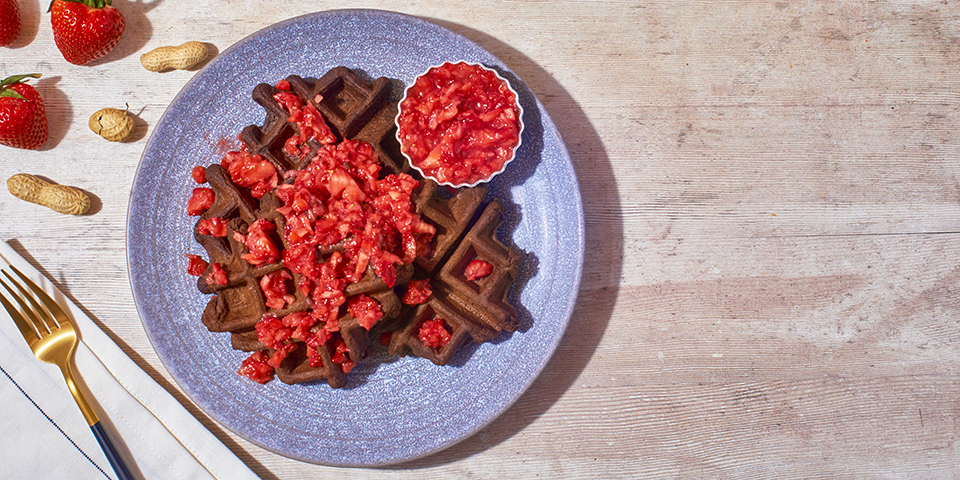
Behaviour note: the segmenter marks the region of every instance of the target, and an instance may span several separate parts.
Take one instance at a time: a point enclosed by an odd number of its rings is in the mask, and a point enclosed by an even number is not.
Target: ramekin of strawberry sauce
[[[397,136],[402,152],[417,171],[441,184],[456,187],[472,186],[488,181],[501,172],[514,157],[521,142],[522,124],[522,113],[517,94],[497,72],[481,65],[461,61],[457,63],[447,62],[429,69],[407,88],[400,102],[397,118]]]

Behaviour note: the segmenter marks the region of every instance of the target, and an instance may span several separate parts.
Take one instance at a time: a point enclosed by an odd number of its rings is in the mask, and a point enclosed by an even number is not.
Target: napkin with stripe
[[[74,321],[81,338],[76,354],[76,374],[93,395],[92,402],[106,429],[114,438],[135,476],[147,479],[257,479],[256,475],[174,398],[139,367],[79,308],[5,242],[0,241],[0,267],[12,264],[52,295]],[[35,357],[6,311],[0,307],[0,465],[8,478],[116,478],[114,473],[71,395],[57,366],[41,362]]]

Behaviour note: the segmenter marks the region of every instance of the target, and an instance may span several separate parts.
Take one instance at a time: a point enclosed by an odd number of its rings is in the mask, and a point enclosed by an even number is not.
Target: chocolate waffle
[[[214,203],[200,217],[205,220],[218,217],[227,221],[227,237],[217,237],[201,234],[198,228],[194,229],[194,238],[208,253],[210,265],[198,280],[198,289],[204,293],[215,293],[208,303],[201,317],[203,323],[210,331],[225,332],[252,327],[267,310],[264,297],[259,287],[259,281],[263,276],[283,268],[282,263],[272,263],[254,266],[240,257],[247,249],[237,238],[235,232],[245,236],[248,227],[257,219],[256,202],[251,195],[234,185],[225,169],[219,165],[211,165],[206,172],[206,179],[215,194]],[[227,274],[227,284],[219,285],[212,278],[214,264],[219,264]]]
[[[235,215],[227,224],[227,237],[216,237],[200,234],[195,228],[195,238],[207,251],[211,262],[219,263],[227,273],[228,282],[225,286],[208,281],[212,264],[198,282],[198,286],[204,293],[214,293],[200,319],[211,332],[231,332],[231,344],[235,349],[246,351],[270,350],[257,339],[255,327],[264,314],[269,313],[281,318],[289,314],[310,309],[310,300],[297,288],[287,289],[294,294],[294,302],[280,309],[269,309],[260,286],[262,276],[284,269],[282,262],[254,266],[241,257],[248,250],[235,234],[246,235],[249,225],[243,218],[270,220],[282,233],[287,221],[276,209],[283,205],[272,192],[261,199],[259,209],[249,213],[247,198],[230,181],[227,172],[219,165],[212,165],[208,170],[208,180],[216,195],[215,203],[202,217],[222,215],[227,217]],[[317,351],[323,363],[320,367],[311,366],[306,356],[306,350],[302,342],[276,370],[277,378],[286,383],[326,380],[333,388],[343,387],[346,377],[340,366],[332,361],[330,348]],[[385,321],[395,317],[400,310],[401,303],[392,289],[369,266],[361,278],[344,289],[344,294],[348,299],[356,295],[364,294],[379,302]],[[358,362],[367,356],[369,349],[368,330],[346,311],[346,304],[340,309],[345,312],[339,317],[339,330],[336,337],[344,341],[351,361]],[[397,268],[397,283],[404,284],[411,278],[414,268],[411,264]],[[301,275],[293,272],[291,285],[298,285]],[[287,247],[286,240],[279,235],[277,240]]]
[[[290,353],[276,370],[277,378],[288,384],[292,384],[323,380],[334,388],[343,387],[346,382],[346,375],[341,367],[332,360],[333,353],[332,348],[323,348],[318,352],[323,364],[319,367],[312,367],[306,355],[305,345],[301,342],[294,351]],[[348,349],[351,362],[358,362],[365,358],[369,349],[369,331],[354,317],[348,313],[339,317],[339,332],[337,338],[341,338]],[[393,318],[401,311],[401,302],[392,289],[387,288],[376,292],[363,292],[378,302],[381,306],[384,318]],[[245,329],[231,333],[231,343],[234,349],[250,352],[269,349],[257,339],[255,328]]]
[[[347,310],[349,298],[363,293],[379,302],[383,316],[377,325],[395,330],[388,350],[399,355],[413,354],[443,365],[468,341],[483,342],[516,328],[516,312],[503,300],[516,273],[518,254],[495,239],[500,220],[501,205],[495,201],[484,209],[485,185],[453,191],[430,180],[419,179],[420,183],[412,198],[416,214],[437,228],[429,248],[411,264],[398,267],[395,288],[391,288],[368,267],[360,281],[349,284],[343,292],[348,300],[341,308],[334,341],[342,339],[353,362],[358,362],[368,354],[370,333]],[[231,344],[236,350],[274,352],[257,339],[255,325],[267,313],[281,317],[310,308],[311,301],[297,288],[288,288],[295,301],[279,309],[270,309],[259,285],[263,276],[284,269],[282,262],[252,266],[240,256],[247,252],[241,236],[258,219],[270,220],[283,233],[287,220],[277,209],[283,205],[273,190],[257,200],[246,189],[235,186],[225,168],[215,164],[207,168],[207,180],[215,193],[214,203],[200,218],[220,217],[228,221],[228,236],[219,238],[201,234],[195,229],[196,240],[207,250],[211,263],[219,263],[227,273],[227,285],[208,282],[213,265],[197,281],[200,291],[213,294],[201,318],[210,331],[231,333]],[[395,134],[396,103],[388,101],[390,83],[385,77],[368,82],[346,67],[337,67],[315,81],[288,75],[289,90],[320,111],[337,140],[354,139],[371,144],[382,164],[381,175],[413,172],[400,153]],[[308,166],[324,143],[309,138],[298,155],[289,155],[284,147],[288,138],[300,134],[298,125],[274,96],[282,90],[264,83],[254,89],[253,98],[267,112],[262,126],[248,125],[239,136],[250,154],[259,155],[275,166],[281,179],[291,180],[285,174]],[[275,373],[285,384],[324,380],[334,388],[344,386],[347,377],[340,365],[333,361],[333,340],[317,350],[322,366],[310,366],[303,342],[281,362]],[[452,339],[439,350],[426,346],[417,338],[418,328],[427,318],[444,318],[452,330]],[[426,304],[413,307],[402,305],[394,290],[401,291],[411,278],[430,278],[435,291]],[[464,280],[462,267],[473,258],[482,258],[494,265],[494,273],[471,283]],[[288,287],[298,285],[302,277],[292,272]],[[274,243],[288,248],[284,236],[276,233]],[[334,245],[320,250],[323,255],[342,247]]]
[[[212,205],[202,214],[201,218],[206,219],[217,217],[227,219],[240,218],[249,224],[255,221],[258,203],[247,190],[238,188],[232,181],[228,172],[221,165],[215,164],[206,168],[206,181],[215,193],[215,199]]]
[[[338,140],[353,139],[371,144],[388,173],[397,173],[409,170],[399,152],[399,145],[396,140],[394,119],[397,113],[397,105],[388,101],[390,81],[383,76],[369,83],[347,67],[335,67],[313,83],[293,74],[285,79],[289,84],[290,90],[318,109],[323,116]],[[258,154],[275,165],[282,174],[290,170],[299,169],[309,164],[321,144],[314,140],[308,141],[310,152],[304,156],[292,157],[282,150],[285,140],[299,130],[295,123],[288,121],[289,113],[273,98],[280,90],[274,85],[260,84],[253,90],[253,99],[266,110],[264,127],[250,125],[241,132],[240,138],[251,153]]]
[[[416,213],[434,225],[437,230],[432,242],[430,251],[426,252],[415,260],[415,264],[427,274],[432,273],[447,257],[453,250],[471,222],[485,198],[487,189],[485,185],[458,190],[452,197],[443,195],[445,189],[432,180],[421,180],[421,187],[416,200]]]
[[[516,276],[520,257],[516,250],[505,246],[497,239],[496,232],[502,221],[502,206],[498,200],[490,202],[451,255],[442,265],[438,273],[430,279],[433,293],[427,302],[407,312],[401,320],[402,328],[392,334],[388,349],[390,353],[402,356],[410,354],[426,358],[439,365],[446,365],[461,347],[469,341],[481,343],[491,340],[504,331],[513,332],[518,327],[516,311],[505,299]],[[419,335],[420,329],[424,322],[441,318],[450,333],[450,338],[443,346],[436,348],[424,344]],[[473,280],[467,280],[465,273],[468,264],[475,259],[486,261],[494,267],[489,275]]]
[[[211,165],[207,170],[207,180],[215,194],[215,200],[201,218],[219,217],[228,221],[228,235],[220,238],[201,234],[195,229],[196,240],[207,250],[211,263],[218,263],[227,273],[227,284],[219,285],[212,281],[212,264],[197,282],[201,292],[213,294],[201,318],[210,331],[231,333],[231,344],[237,349],[247,351],[270,350],[257,339],[255,326],[266,312],[280,317],[310,308],[310,300],[297,288],[287,288],[295,297],[295,301],[281,309],[269,309],[259,283],[263,276],[283,269],[282,262],[253,266],[241,257],[248,250],[236,234],[246,235],[248,227],[259,219],[269,220],[277,227],[276,232],[283,232],[287,221],[276,209],[283,204],[272,191],[258,201],[246,189],[237,187],[223,166]],[[320,111],[338,141],[347,138],[359,139],[372,145],[387,174],[404,171],[394,133],[395,104],[387,102],[389,81],[382,77],[369,84],[351,70],[341,67],[332,70],[313,83],[296,76],[288,76],[289,90]],[[300,133],[298,125],[284,107],[273,96],[281,90],[272,85],[262,84],[255,88],[253,98],[266,112],[263,126],[248,126],[240,135],[247,151],[269,161],[282,177],[286,172],[308,166],[323,143],[314,139],[306,140],[307,151],[303,155],[291,156],[284,151],[285,140]],[[290,383],[323,379],[335,387],[343,386],[345,377],[340,367],[332,362],[330,349],[318,349],[323,366],[310,367],[302,343],[292,354],[288,355],[276,372],[281,380]],[[346,297],[364,294],[379,302],[386,321],[397,314],[401,304],[391,288],[368,267],[360,280],[347,286],[343,292]],[[335,339],[342,339],[353,362],[360,361],[368,351],[368,332],[343,306]],[[413,265],[404,265],[397,269],[397,283],[407,283],[413,272]],[[288,285],[299,285],[300,275],[293,273]],[[287,248],[283,235],[275,235],[274,242]],[[320,252],[325,255],[338,248],[334,246]]]

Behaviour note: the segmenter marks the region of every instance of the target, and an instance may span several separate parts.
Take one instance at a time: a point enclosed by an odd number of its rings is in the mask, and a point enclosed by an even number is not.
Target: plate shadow
[[[593,223],[600,210],[620,212],[620,202],[612,167],[601,138],[576,100],[545,70],[523,54],[489,34],[443,20],[420,17],[459,34],[476,43],[507,64],[537,97],[553,120],[568,150],[577,174],[584,207],[586,247],[593,251],[607,252],[600,262],[584,262],[579,295],[566,332],[553,356],[539,376],[517,402],[491,423],[470,437],[446,449],[428,456],[380,469],[413,470],[447,464],[480,453],[505,441],[521,432],[555,404],[577,379],[591,359],[609,323],[617,296],[619,279],[623,266],[623,219],[618,215],[604,215],[602,225]]]

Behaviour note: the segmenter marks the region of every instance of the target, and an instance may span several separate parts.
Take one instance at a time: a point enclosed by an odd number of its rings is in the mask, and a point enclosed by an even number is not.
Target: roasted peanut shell
[[[60,213],[72,215],[81,215],[87,212],[91,205],[91,200],[84,192],[74,187],[50,183],[31,174],[21,173],[11,176],[7,181],[8,190],[16,197],[26,201],[50,208]]]

